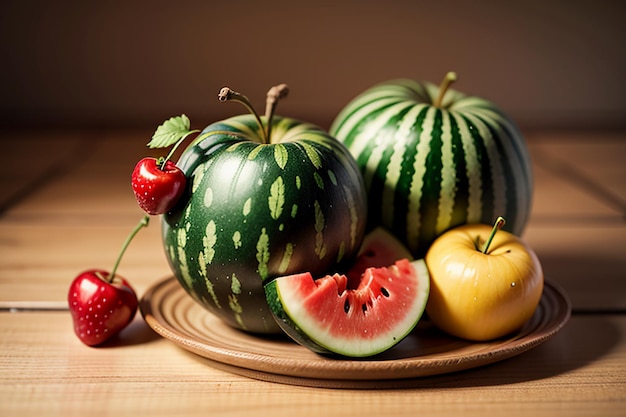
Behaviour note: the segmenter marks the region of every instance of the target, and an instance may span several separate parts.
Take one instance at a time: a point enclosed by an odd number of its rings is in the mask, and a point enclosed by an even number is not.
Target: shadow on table
[[[544,272],[545,276],[562,287],[568,295],[572,304],[573,313],[612,313],[621,314],[626,311],[626,300],[624,296],[624,290],[626,286],[623,279],[626,274],[626,259],[623,251],[616,250],[610,253],[595,253],[591,255],[586,254],[582,251],[575,254],[549,253],[538,253]],[[581,241],[585,240],[581,236]]]
[[[100,346],[102,348],[110,348],[146,344],[159,340],[161,337],[150,328],[141,317],[139,313],[132,322],[115,337]]]
[[[615,325],[610,321],[609,316],[576,316],[553,338],[533,349],[518,356],[503,361],[466,371],[445,375],[418,379],[397,381],[390,381],[389,386],[380,388],[449,388],[491,386],[504,385],[544,379],[570,372],[583,367],[597,360],[606,354],[618,343],[620,335]]]
[[[387,380],[322,380],[271,374],[256,371],[218,362],[181,350],[181,354],[186,354],[195,360],[207,366],[237,375],[269,382],[308,387],[346,389],[437,389],[493,386],[513,384],[544,379],[567,373],[586,366],[604,356],[618,343],[620,335],[618,329],[610,320],[610,316],[596,315],[575,316],[556,336],[531,350],[509,359],[469,370],[440,375],[409,379]]]

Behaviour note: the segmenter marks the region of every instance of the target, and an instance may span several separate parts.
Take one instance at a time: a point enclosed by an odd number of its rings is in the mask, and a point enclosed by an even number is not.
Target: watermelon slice
[[[280,327],[295,341],[315,352],[322,354],[335,354],[352,357],[367,357],[386,351],[398,343],[408,335],[422,317],[429,294],[429,275],[424,261],[402,258],[387,266],[376,265],[365,268],[366,256],[374,263],[394,255],[388,254],[378,256],[377,252],[382,251],[379,239],[372,239],[365,242],[364,249],[352,268],[345,274],[335,274],[316,279],[308,272],[277,278],[265,286],[267,300],[273,315]]]
[[[365,235],[359,251],[355,260],[346,272],[349,282],[349,287],[353,288],[357,287],[365,270],[370,267],[380,268],[392,265],[399,259],[404,259],[413,260],[413,256],[406,246],[403,244],[386,229],[382,227],[377,227]]]

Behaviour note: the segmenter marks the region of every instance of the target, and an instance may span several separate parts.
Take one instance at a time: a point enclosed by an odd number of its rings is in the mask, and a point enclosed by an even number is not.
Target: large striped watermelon
[[[511,120],[493,104],[484,99],[465,95],[447,87],[456,76],[451,72],[440,88],[428,82],[421,83],[404,79],[390,81],[370,88],[352,100],[340,113],[331,126],[330,133],[345,144],[354,156],[363,174],[368,195],[369,220],[372,226],[382,225],[389,229],[406,244],[416,257],[422,257],[435,238],[452,227],[468,223],[492,223],[498,215],[507,218],[507,230],[515,234],[521,234],[530,214],[533,182],[529,154],[521,133]]]
[[[257,119],[250,115],[242,115],[209,125],[182,154],[178,164],[188,178],[189,190],[175,209],[164,215],[163,234],[167,258],[180,283],[194,299],[234,327],[257,333],[281,332],[268,309],[262,284],[278,276],[308,271],[320,276],[343,261],[350,262],[360,247],[366,224],[366,196],[360,172],[353,158],[342,144],[314,125],[276,116],[272,121],[271,138],[267,144]]]

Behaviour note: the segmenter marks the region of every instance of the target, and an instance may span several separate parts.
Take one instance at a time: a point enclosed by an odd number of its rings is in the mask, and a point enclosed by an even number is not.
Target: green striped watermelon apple
[[[319,354],[353,357],[369,357],[390,349],[405,338],[414,328],[423,315],[430,291],[430,276],[424,260],[413,260],[409,251],[393,236],[380,227],[366,235],[363,246],[356,260],[345,274],[337,273],[316,278],[309,272],[280,277],[270,282],[265,286],[268,303],[276,319],[287,335],[303,346]]]
[[[304,271],[320,274],[343,263],[350,263],[360,248],[366,225],[366,195],[361,175],[354,159],[343,145],[320,128],[309,123],[272,115],[278,99],[285,96],[287,86],[281,85],[270,89],[265,118],[259,117],[246,97],[224,87],[220,93],[220,101],[232,100],[243,103],[251,112],[211,124],[199,134],[181,155],[177,164],[188,179],[188,190],[175,208],[163,216],[163,237],[167,258],[174,273],[181,285],[197,302],[232,326],[253,333],[281,333],[268,308],[262,284],[276,277]]]
[[[529,153],[519,129],[496,105],[482,98],[469,96],[448,87],[456,78],[456,73],[450,72],[439,87],[427,82],[421,83],[405,79],[389,81],[370,88],[352,100],[337,116],[330,129],[330,133],[345,144],[355,158],[362,171],[368,195],[369,222],[374,225],[384,225],[405,243],[416,257],[422,257],[436,237],[452,227],[464,224],[491,223],[500,214],[509,219],[506,229],[517,235],[522,233],[530,213],[533,182]]]

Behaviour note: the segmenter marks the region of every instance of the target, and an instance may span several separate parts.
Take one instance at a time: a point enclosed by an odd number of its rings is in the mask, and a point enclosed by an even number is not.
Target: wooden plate
[[[486,365],[518,355],[544,342],[557,333],[569,319],[571,308],[569,300],[563,291],[553,284],[546,282],[540,303],[532,319],[517,333],[508,337],[485,343],[473,343],[451,337],[438,330],[427,320],[422,320],[411,334],[396,346],[380,355],[364,359],[337,359],[318,355],[282,336],[259,336],[246,333],[230,327],[194,301],[173,277],[162,280],[150,288],[140,301],[141,312],[146,322],[154,331],[185,349],[209,360],[213,366],[237,374],[268,381],[308,386],[350,388],[372,388],[385,386],[385,382],[396,381],[450,373]]]

